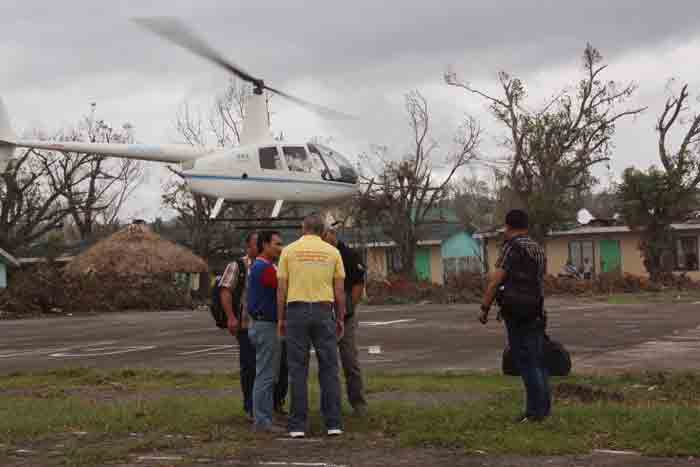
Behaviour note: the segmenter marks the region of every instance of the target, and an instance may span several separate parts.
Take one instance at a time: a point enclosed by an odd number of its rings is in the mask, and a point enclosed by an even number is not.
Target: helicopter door
[[[325,166],[321,158],[314,154],[309,154],[304,146],[283,146],[283,151],[289,170],[294,173],[301,174],[299,173],[305,174],[315,179],[321,179],[325,170]]]
[[[277,147],[273,146],[271,147],[263,147],[259,149],[260,166],[263,171],[268,170],[285,170]]]

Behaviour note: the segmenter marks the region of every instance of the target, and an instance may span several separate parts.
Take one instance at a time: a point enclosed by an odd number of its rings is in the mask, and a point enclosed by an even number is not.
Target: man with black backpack
[[[546,320],[544,308],[543,285],[546,266],[546,256],[541,246],[528,236],[528,214],[521,210],[511,210],[505,217],[505,242],[484,296],[479,319],[482,324],[486,324],[492,303],[496,300],[500,307],[500,312],[505,321],[508,337],[508,342],[512,355],[514,364],[522,377],[526,391],[526,409],[524,414],[516,420],[521,423],[540,422],[551,414],[551,394],[549,384],[549,375],[544,363],[544,351]]]
[[[246,309],[246,278],[251,266],[258,255],[258,233],[250,232],[245,239],[246,255],[228,264],[218,283],[221,305],[227,316],[227,326],[230,333],[238,339],[239,346],[240,383],[244,398],[244,410],[249,421],[253,422],[253,391],[256,369],[255,351],[248,334],[251,322]]]

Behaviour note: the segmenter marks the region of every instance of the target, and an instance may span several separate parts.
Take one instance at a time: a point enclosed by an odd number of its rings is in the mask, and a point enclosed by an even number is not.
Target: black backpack
[[[215,281],[215,283],[212,289],[210,311],[217,327],[223,329],[228,328],[228,317],[221,302],[221,298],[220,294],[221,290],[220,283],[222,275],[217,275]],[[232,300],[234,313],[239,320],[241,319],[242,306],[241,301],[242,295],[245,288],[247,268],[243,259],[239,257],[236,261],[238,271],[234,289],[232,292]]]

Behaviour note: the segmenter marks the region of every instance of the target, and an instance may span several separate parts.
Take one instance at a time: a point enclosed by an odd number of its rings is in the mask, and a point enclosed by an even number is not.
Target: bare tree
[[[688,84],[684,84],[679,93],[675,94],[668,98],[665,107],[658,120],[656,128],[658,135],[658,148],[661,161],[667,172],[677,174],[687,188],[694,190],[700,183],[700,113],[687,116],[690,111],[688,104],[689,97]],[[680,142],[674,151],[669,140],[671,130],[677,128],[684,129]]]
[[[12,251],[21,250],[51,231],[61,227],[64,219],[68,212],[63,197],[63,193],[69,182],[65,180],[58,182],[55,188],[47,182],[50,165],[35,150],[23,150],[4,173],[0,174],[0,248]]]
[[[502,203],[503,187],[503,177],[496,168],[492,168],[488,174],[474,172],[467,177],[463,177],[452,183],[452,191],[449,204],[468,231],[472,232],[494,226]]]
[[[640,114],[645,108],[616,110],[617,105],[625,103],[633,94],[637,87],[634,82],[621,86],[612,81],[603,81],[602,74],[607,68],[598,50],[588,44],[583,55],[584,75],[573,92],[566,88],[535,112],[525,107],[526,87],[522,81],[502,71],[498,75],[502,96],[491,95],[458,78],[454,72],[445,73],[445,79],[448,84],[462,89],[487,101],[495,118],[508,129],[504,144],[509,150],[508,167],[508,180],[513,193],[519,198],[521,205],[529,210],[534,225],[533,234],[541,240],[553,225],[565,220],[570,215],[576,194],[590,187],[595,181],[590,171],[593,166],[610,160],[612,139],[618,120]]]
[[[418,229],[426,223],[432,209],[448,198],[450,191],[450,184],[456,174],[476,157],[480,138],[480,127],[472,117],[466,117],[454,138],[455,150],[441,152],[436,141],[432,139],[430,115],[427,100],[417,91],[413,91],[404,96],[412,139],[412,152],[398,160],[393,159],[387,147],[375,147],[372,153],[364,156],[367,167],[372,168],[373,173],[363,176],[364,189],[358,201],[359,219],[369,225],[379,225],[387,236],[396,243],[401,258],[402,274],[410,276],[414,275],[414,266]],[[442,158],[437,154],[442,152]]]
[[[136,160],[110,158],[93,154],[79,154],[75,153],[59,154],[47,154],[54,162],[49,173],[52,186],[69,177],[72,181],[64,193],[70,215],[78,230],[82,239],[92,235],[97,225],[118,225],[118,217],[126,201],[143,180],[143,164]],[[124,124],[120,130],[116,130],[102,120],[95,120],[95,104],[93,103],[91,113],[75,128],[57,135],[56,139],[64,141],[88,141],[92,143],[120,143],[127,144],[133,142],[132,128],[130,124]]]
[[[71,218],[78,228],[81,238],[88,236],[97,225],[115,223],[123,204],[141,180],[141,165],[133,161],[117,161],[92,154],[62,153],[53,151],[23,150],[7,172],[2,174],[0,186],[0,246],[14,250],[23,249],[63,226]],[[100,128],[86,126],[88,119],[76,128],[56,134],[52,139],[63,140],[101,142],[126,142],[130,136],[130,128],[124,128],[124,133],[117,133],[100,121]],[[46,137],[37,132],[39,138]]]
[[[663,273],[671,272],[675,266],[684,269],[698,267],[697,251],[683,252],[685,257],[674,255],[674,240],[671,224],[680,220],[699,207],[698,198],[698,187],[700,183],[700,112],[692,114],[689,105],[688,84],[681,86],[680,92],[673,92],[666,102],[657,122],[658,150],[663,169],[652,167],[645,171],[630,168],[626,170],[618,190],[623,215],[627,223],[642,230],[643,240],[640,247],[643,254],[645,267],[653,280],[658,280]],[[674,146],[672,141],[672,132],[677,132],[679,143]]]

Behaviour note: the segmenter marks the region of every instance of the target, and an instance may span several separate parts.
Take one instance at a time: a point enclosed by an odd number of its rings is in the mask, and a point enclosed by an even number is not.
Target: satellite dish
[[[588,224],[596,218],[585,208],[580,210],[579,210],[577,214],[577,222],[582,225],[586,225]]]

